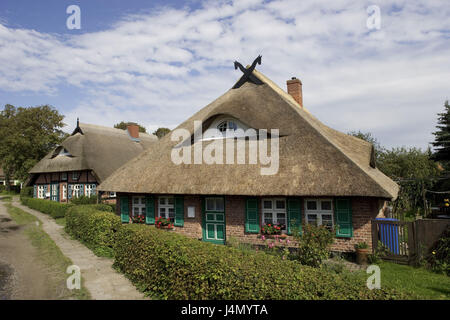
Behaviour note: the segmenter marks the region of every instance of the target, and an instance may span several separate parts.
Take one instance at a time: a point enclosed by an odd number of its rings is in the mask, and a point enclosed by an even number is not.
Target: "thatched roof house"
[[[238,89],[231,89],[181,124],[172,131],[182,128],[194,134],[194,121],[202,121],[204,132],[217,116],[237,119],[248,127],[258,129],[279,128],[280,139],[279,154],[279,171],[273,175],[261,175],[261,164],[175,164],[171,159],[171,151],[180,141],[171,141],[171,135],[165,136],[155,148],[143,153],[112,174],[100,187],[101,190],[110,190],[118,192],[144,193],[192,194],[254,195],[317,196],[366,196],[390,199],[397,197],[398,185],[378,170],[374,161],[374,149],[370,143],[327,127],[301,106],[288,94],[259,72],[254,71],[255,75],[264,82],[263,86],[247,82]],[[208,142],[202,141],[204,149]],[[191,147],[194,154],[195,143]]]
[[[335,228],[337,237],[334,249],[342,251],[353,251],[355,242],[364,241],[371,245],[371,219],[383,214],[385,201],[397,198],[398,185],[376,168],[374,149],[370,143],[330,128],[322,123],[304,108],[302,100],[302,83],[297,79],[287,80],[288,94],[262,74],[255,70],[238,81],[234,87],[189,118],[161,140],[151,151],[145,151],[118,169],[99,186],[99,190],[116,192],[120,200],[118,211],[124,223],[131,220],[130,216],[145,215],[147,224],[155,224],[155,217],[167,218],[173,222],[178,232],[212,242],[223,243],[230,237],[236,237],[242,241],[259,242],[260,233],[267,233],[267,225],[278,225],[282,231],[291,234],[294,227],[308,222]],[[225,132],[247,132],[247,138],[228,139]],[[259,161],[253,161],[249,153],[256,140],[259,151]],[[261,145],[268,144],[270,160],[261,158]],[[275,169],[269,174],[262,172],[274,164]],[[260,129],[266,129],[270,135],[265,136]],[[227,149],[227,142],[232,146]]]
[[[149,148],[157,142],[156,136],[138,132],[138,125],[130,124],[127,130],[82,123],[77,123],[77,127],[70,136],[63,141],[60,145],[50,152],[29,171],[31,176],[27,185],[41,186],[43,190],[46,185],[64,183],[96,185],[103,181],[119,167]],[[60,196],[59,200],[68,200],[66,196]],[[72,189],[68,185],[66,190]]]

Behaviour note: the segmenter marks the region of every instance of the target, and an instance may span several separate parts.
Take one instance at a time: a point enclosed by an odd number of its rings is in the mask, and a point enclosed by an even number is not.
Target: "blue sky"
[[[241,75],[233,67],[234,59],[248,65],[259,53],[263,56],[262,65],[257,68],[285,90],[286,80],[294,76],[302,80],[305,107],[324,123],[343,132],[356,130],[371,131],[384,146],[414,146],[425,148],[433,138],[431,134],[436,124],[436,113],[442,111],[444,101],[450,97],[450,6],[447,1],[386,0],[373,2],[342,0],[331,1],[285,0],[198,1],[90,0],[81,1],[51,0],[44,1],[2,0],[0,7],[0,104],[23,106],[51,104],[66,116],[66,131],[72,130],[78,117],[84,122],[110,126],[121,121],[137,121],[151,131],[161,126],[174,127],[229,89]],[[66,7],[78,4],[81,10],[81,30],[69,30],[66,26]],[[366,23],[369,16],[366,8],[377,4],[381,13],[380,29],[368,30]]]

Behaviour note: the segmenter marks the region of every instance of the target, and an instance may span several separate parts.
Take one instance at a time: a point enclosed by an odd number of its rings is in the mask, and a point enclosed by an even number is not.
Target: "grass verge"
[[[79,290],[69,290],[65,285],[68,274],[66,273],[67,267],[74,263],[64,255],[56,244],[47,233],[44,232],[41,226],[41,222],[34,216],[26,212],[19,208],[15,207],[8,203],[5,203],[9,214],[17,224],[26,226],[24,232],[31,241],[32,245],[37,248],[41,260],[50,271],[55,282],[48,285],[54,286],[56,290],[59,290],[62,299],[76,299],[81,300],[90,299],[90,295],[86,288],[84,288],[82,278],[81,289]]]
[[[404,292],[412,293],[414,295],[419,299],[431,300],[438,299],[450,299],[450,277],[440,274],[434,273],[422,267],[418,268],[406,265],[402,265],[389,262],[382,262],[378,264],[381,270],[381,286],[388,285]]]

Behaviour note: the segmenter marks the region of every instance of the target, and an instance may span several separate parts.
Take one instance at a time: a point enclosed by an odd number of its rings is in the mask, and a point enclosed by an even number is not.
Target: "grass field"
[[[450,299],[450,277],[440,274],[434,273],[424,268],[418,268],[406,265],[402,265],[388,262],[382,262],[378,264],[381,270],[381,286],[385,284],[405,292],[414,294],[419,299]]]

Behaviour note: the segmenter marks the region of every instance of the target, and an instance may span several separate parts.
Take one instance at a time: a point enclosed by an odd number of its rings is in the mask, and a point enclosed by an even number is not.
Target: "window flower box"
[[[161,217],[157,217],[155,220],[155,227],[159,229],[172,230],[173,230],[173,223],[168,219]]]
[[[284,231],[285,227],[285,226],[280,224],[278,225],[271,224],[269,223],[270,224],[265,224],[261,229],[261,234],[268,236],[273,235],[281,235],[283,229]]]
[[[134,223],[138,223],[142,224],[145,223],[145,216],[143,215],[136,215],[132,217],[132,222]]]

